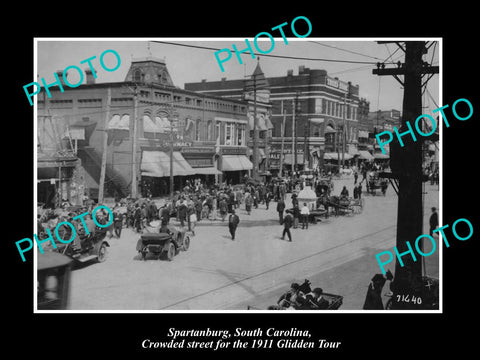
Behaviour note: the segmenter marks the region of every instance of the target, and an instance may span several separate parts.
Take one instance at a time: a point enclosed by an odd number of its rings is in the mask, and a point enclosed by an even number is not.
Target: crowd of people
[[[128,197],[120,200],[111,208],[114,216],[112,229],[117,237],[121,237],[122,227],[130,228],[139,233],[143,233],[148,226],[154,221],[160,221],[161,225],[167,226],[172,218],[176,219],[180,226],[195,234],[196,223],[207,220],[228,222],[232,239],[235,239],[235,230],[239,222],[238,209],[242,206],[248,216],[262,205],[268,210],[274,201],[279,218],[279,224],[284,226],[282,239],[286,236],[292,241],[290,229],[299,228],[301,222],[302,229],[308,229],[309,223],[310,210],[306,203],[298,203],[294,189],[302,190],[306,183],[315,189],[321,178],[332,180],[332,173],[319,175],[310,176],[307,182],[304,178],[274,178],[266,182],[256,181],[246,177],[243,184],[237,185],[225,183],[207,185],[201,179],[187,180],[184,187],[166,199],[155,200],[150,196],[146,198],[136,199]],[[367,179],[369,170],[379,170],[378,166],[374,169],[367,166],[363,166],[354,170],[354,184],[353,195],[354,199],[361,198],[363,181]],[[95,201],[86,197],[82,209],[90,210],[96,205]],[[287,193],[291,193],[292,213],[287,212],[285,202]],[[61,204],[64,211],[72,205],[65,200]],[[349,196],[348,191],[345,187],[339,196]],[[360,172],[362,179],[358,181]]]

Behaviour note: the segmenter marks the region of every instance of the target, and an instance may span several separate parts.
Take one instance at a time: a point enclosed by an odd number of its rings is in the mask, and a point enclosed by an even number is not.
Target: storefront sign
[[[348,91],[348,83],[343,82],[337,79],[335,79],[327,77],[326,82],[327,85],[332,87],[337,88],[344,91]]]
[[[246,155],[247,149],[246,147],[224,147],[220,149],[221,154],[224,155]]]
[[[202,158],[198,159],[192,158],[188,158],[186,159],[190,166],[194,168],[199,167],[209,167],[213,166],[213,159],[211,158]]]
[[[189,146],[181,149],[181,152],[184,153],[211,153],[213,154],[215,152],[213,148],[214,147],[198,147],[196,146],[194,147],[190,145]]]

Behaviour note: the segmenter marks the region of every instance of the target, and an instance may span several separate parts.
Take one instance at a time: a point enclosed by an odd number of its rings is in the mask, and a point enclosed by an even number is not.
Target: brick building
[[[247,104],[241,101],[202,94],[174,87],[165,62],[161,59],[150,57],[133,60],[124,82],[96,83],[92,75],[87,72],[86,83],[74,88],[64,87],[64,93],[57,86],[49,88],[53,97],[37,97],[39,120],[47,115],[55,118],[65,146],[70,148],[81,161],[81,166],[85,171],[85,192],[95,199],[98,193],[102,152],[107,151],[105,189],[107,196],[121,197],[130,194],[146,195],[151,192],[154,196],[167,194],[169,187],[170,163],[170,144],[173,143],[173,170],[175,189],[182,188],[186,179],[201,178],[210,183],[224,180],[237,182],[252,169],[252,164],[247,157]],[[106,150],[103,143],[105,130],[108,135]],[[133,179],[139,187],[132,189]]]
[[[259,175],[269,175],[269,162],[270,144],[272,135],[272,131],[274,127],[270,119],[272,105],[270,101],[270,86],[261,69],[260,64],[258,64],[250,77],[245,79],[228,80],[222,77],[221,81],[209,81],[203,80],[199,83],[185,83],[185,89],[199,93],[218,96],[223,98],[234,99],[244,102],[247,106],[247,112],[248,122],[246,130],[248,135],[247,143],[249,160],[253,163],[255,162],[253,153],[254,145],[254,121],[256,113],[258,138],[257,143],[258,152],[257,156]]]
[[[268,170],[274,174],[279,172],[281,163],[287,165],[282,168],[291,170],[297,164],[296,170],[307,169],[316,169],[322,166],[325,160],[332,161],[352,159],[357,153],[358,126],[359,86],[328,76],[327,71],[310,69],[300,65],[297,76],[290,69],[286,76],[274,77],[268,77],[266,87],[269,91],[269,100],[271,109],[270,120],[273,126],[270,137],[266,143],[268,155]],[[239,98],[245,93],[244,80],[224,80],[220,82],[209,82],[189,83],[185,84],[185,89],[218,96]]]

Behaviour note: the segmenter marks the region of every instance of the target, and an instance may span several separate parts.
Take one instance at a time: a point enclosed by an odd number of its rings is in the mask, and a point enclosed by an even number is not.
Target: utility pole
[[[411,298],[421,296],[423,287],[422,278],[422,261],[414,261],[411,250],[407,244],[413,243],[423,232],[422,179],[422,141],[414,142],[406,136],[402,140],[405,145],[401,147],[397,140],[391,142],[390,149],[392,176],[398,180],[398,205],[396,243],[398,254],[404,254],[400,259],[397,255],[396,260],[393,288],[394,295],[392,309],[411,309],[416,306],[410,302],[397,302],[397,295],[401,296],[409,294]],[[405,63],[397,68],[385,69],[383,64],[378,64],[378,69],[373,69],[373,74],[382,75],[392,75],[403,85],[404,91],[402,123],[399,133],[407,135],[407,120],[411,125],[422,112],[422,74],[438,73],[438,67],[426,66],[423,62],[422,57],[426,50],[424,41],[407,41],[404,48],[398,41],[397,44],[405,53]],[[399,80],[398,75],[404,75],[404,81]],[[423,249],[423,241],[418,248]]]
[[[308,149],[308,140],[309,126],[309,122],[307,118],[305,118],[304,129],[304,147],[303,166],[304,170],[306,169],[308,164],[307,157],[309,156]]]
[[[170,125],[171,123],[170,130],[170,172],[169,176],[170,176],[169,180],[170,184],[170,198],[173,198],[174,188],[174,180],[173,165],[173,161],[174,141],[174,132],[172,119],[170,119]]]
[[[297,147],[298,146],[297,139],[296,131],[297,125],[297,118],[296,120],[297,114],[297,110],[299,93],[297,90],[296,94],[294,107],[293,114],[293,124],[295,132],[294,137],[294,166],[295,172],[297,172],[298,166]]]
[[[295,108],[296,104],[295,100],[292,99],[292,143],[291,147],[292,147],[291,153],[292,159],[292,178],[295,178],[296,166],[296,133]]]
[[[257,110],[257,106],[256,83],[256,78],[257,74],[253,74],[253,79],[254,101],[254,113],[253,144],[253,179],[257,180],[259,171],[258,166],[258,127]]]
[[[138,189],[137,182],[137,119],[138,97],[138,92],[136,86],[134,89],[134,99],[133,120],[132,143],[132,167],[131,196],[136,199],[137,196],[137,187]]]
[[[111,87],[108,87],[107,92],[106,115],[105,115],[103,139],[103,147],[101,167],[100,177],[99,184],[99,191],[98,200],[99,204],[103,204],[104,200],[104,195],[105,179],[107,158],[108,142],[108,124],[110,116],[111,98]]]
[[[283,175],[283,161],[284,145],[285,131],[285,127],[286,115],[285,114],[284,103],[282,99],[282,113],[283,117],[281,129],[281,143],[280,162],[280,168],[279,173],[281,178]]]
[[[344,98],[343,119],[342,139],[342,167],[344,167],[345,163],[346,140],[346,114],[347,110],[346,99],[347,95],[345,92]]]

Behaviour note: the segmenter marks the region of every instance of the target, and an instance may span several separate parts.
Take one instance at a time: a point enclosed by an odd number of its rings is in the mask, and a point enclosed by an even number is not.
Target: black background
[[[3,188],[4,198],[2,255],[4,286],[2,290],[6,333],[3,350],[17,350],[17,354],[30,349],[39,357],[58,358],[74,354],[82,356],[121,355],[161,356],[166,350],[143,350],[140,345],[144,339],[165,340],[168,328],[187,329],[233,329],[240,327],[247,329],[275,327],[281,329],[310,329],[313,338],[343,342],[339,350],[315,353],[339,356],[346,354],[375,357],[433,355],[449,349],[465,352],[474,348],[475,316],[477,312],[476,280],[477,276],[475,262],[478,252],[478,215],[473,206],[477,203],[478,138],[476,125],[479,110],[478,95],[477,40],[473,35],[476,21],[473,17],[474,9],[457,3],[448,8],[389,3],[375,5],[338,3],[328,8],[322,2],[315,5],[283,3],[262,11],[255,5],[223,3],[218,8],[206,3],[184,6],[178,2],[162,8],[155,5],[116,3],[103,11],[96,5],[77,4],[70,11],[46,2],[42,10],[29,8],[17,13],[17,30],[3,23],[4,52],[2,69],[8,81],[3,81],[4,106],[3,129]],[[32,256],[23,264],[15,246],[16,241],[33,234],[33,112],[26,99],[22,86],[33,81],[33,37],[227,37],[249,37],[301,15],[308,17],[313,27],[312,37],[443,37],[443,104],[451,104],[459,98],[467,98],[474,106],[474,116],[463,123],[451,117],[449,129],[444,128],[443,159],[443,224],[452,224],[457,218],[468,218],[474,225],[474,236],[466,241],[453,240],[443,252],[444,294],[444,314],[277,314],[110,314],[33,314]],[[298,350],[283,350],[286,355],[304,354]],[[237,350],[240,355],[254,350]]]

